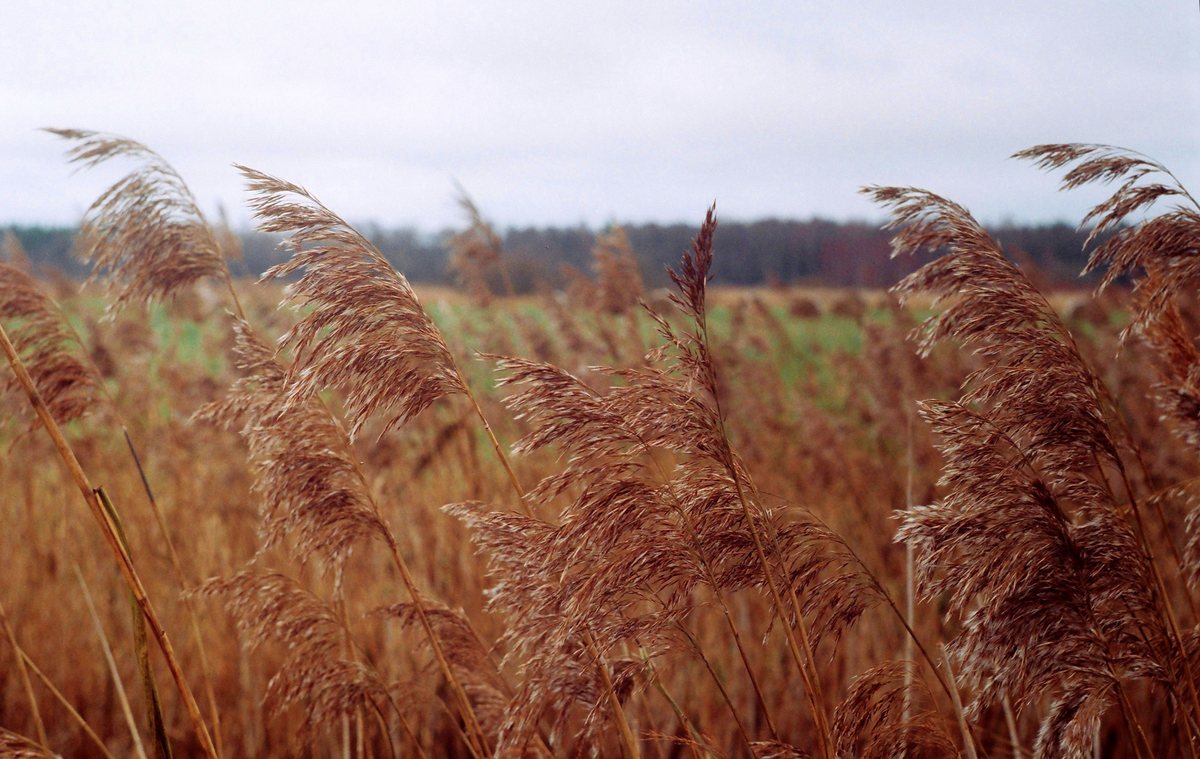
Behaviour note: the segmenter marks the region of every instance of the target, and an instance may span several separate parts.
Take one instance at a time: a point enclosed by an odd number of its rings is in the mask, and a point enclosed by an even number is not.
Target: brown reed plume
[[[371,416],[378,414],[385,419],[379,435],[399,426],[445,396],[464,395],[472,405],[519,499],[524,493],[492,429],[440,332],[423,308],[406,277],[391,266],[380,252],[362,235],[303,188],[252,169],[239,166],[254,197],[249,201],[263,231],[287,234],[284,245],[293,255],[288,261],[265,272],[264,281],[300,274],[287,288],[287,302],[305,310],[307,314],[280,339],[281,345],[292,348],[294,359],[288,375],[289,402],[297,402],[324,389],[339,389],[349,418],[349,433],[352,440]]]
[[[560,730],[574,708],[586,708],[584,727],[594,732],[606,714],[620,718],[620,705],[607,702],[600,673],[607,671],[619,694],[649,681],[653,659],[676,651],[705,658],[685,624],[703,588],[715,595],[752,682],[756,676],[745,658],[742,639],[724,596],[752,588],[771,598],[793,649],[818,731],[813,742],[823,754],[828,751],[811,656],[813,641],[803,617],[821,633],[837,634],[875,600],[873,585],[851,570],[839,540],[817,522],[764,506],[749,474],[729,444],[720,403],[717,370],[708,349],[705,300],[715,220],[711,210],[696,242],[672,276],[679,290],[672,297],[692,327],[681,334],[663,318],[656,316],[665,341],[650,366],[633,369],[593,368],[614,381],[601,391],[553,365],[512,358],[501,359],[502,385],[513,389],[506,401],[516,418],[532,428],[514,449],[523,455],[551,446],[561,450],[562,470],[546,477],[527,496],[545,513],[560,512],[559,525],[461,503],[448,509],[471,526],[476,542],[489,554],[492,575],[491,606],[508,617],[509,657],[519,663],[525,677],[512,704],[502,746],[521,747],[543,713],[550,709]],[[658,458],[667,451],[680,462],[666,469]],[[753,740],[742,725],[742,735],[748,751]],[[557,510],[554,503],[566,495],[568,504]],[[732,717],[742,723],[731,702]]]
[[[0,242],[0,258],[15,268],[28,272],[32,270],[32,264],[24,247],[18,237],[12,229],[5,229],[3,238]]]
[[[353,547],[372,538],[390,537],[366,490],[341,431],[325,407],[315,398],[288,405],[285,369],[276,360],[275,351],[266,345],[246,322],[236,318],[234,356],[242,377],[236,380],[225,398],[202,407],[192,418],[237,430],[248,446],[261,515],[259,556],[276,544],[285,543],[294,558],[303,563],[317,555],[333,568],[339,594],[344,563]],[[244,629],[251,631],[251,648],[269,637],[282,643],[290,655],[270,681],[266,699],[277,716],[295,703],[306,711],[304,738],[339,725],[340,718],[354,716],[368,705],[376,711],[387,692],[376,675],[345,651],[348,634],[329,605],[274,570],[249,568],[230,578],[209,580],[201,591],[204,595],[221,597]]]
[[[431,321],[406,278],[394,269],[367,239],[301,187],[245,167],[238,167],[247,180],[247,188],[254,196],[250,202],[262,231],[287,234],[286,245],[293,257],[267,271],[265,281],[301,274],[287,289],[287,300],[306,311],[306,316],[281,338],[281,344],[293,349],[294,359],[289,378],[292,400],[308,397],[323,388],[335,388],[343,392],[351,437],[355,436],[369,417],[379,412],[386,420],[383,431],[394,428],[445,396],[466,392],[465,386],[439,330]]]
[[[0,321],[10,326],[9,336],[33,380],[34,385],[55,421],[62,425],[80,418],[94,410],[100,402],[100,381],[90,364],[77,358],[76,351],[85,351],[74,332],[68,329],[57,306],[28,273],[10,264],[0,263]],[[8,389],[18,389],[16,376],[5,381]],[[31,428],[39,424],[35,419],[30,421]]]
[[[598,291],[598,304],[601,310],[607,313],[624,313],[635,309],[644,298],[645,289],[637,256],[623,227],[615,226],[597,238],[593,252],[592,267],[597,277]]]
[[[629,313],[638,310],[646,294],[638,258],[623,227],[615,226],[598,236],[592,250],[591,268],[594,278],[568,264],[563,264],[562,271],[567,280],[567,291],[570,299],[576,306],[607,314]]]
[[[1155,401],[1172,428],[1194,452],[1200,449],[1200,352],[1196,345],[1194,319],[1189,323],[1186,317],[1194,310],[1196,286],[1200,277],[1200,204],[1168,168],[1143,154],[1110,145],[1076,144],[1051,144],[1032,147],[1014,154],[1047,170],[1065,169],[1060,189],[1069,190],[1085,185],[1119,183],[1115,191],[1086,214],[1080,225],[1094,224],[1085,248],[1107,231],[1113,234],[1090,251],[1086,271],[1103,270],[1100,291],[1125,275],[1133,280],[1133,317],[1120,336],[1123,342],[1131,335],[1138,336],[1156,357]],[[1167,532],[1167,543],[1190,585],[1182,591],[1194,616],[1196,607],[1190,594],[1200,573],[1200,510],[1196,506],[1189,482],[1167,488],[1149,500]],[[1172,539],[1162,507],[1163,500],[1179,500],[1186,509],[1186,547],[1181,553]],[[1180,644],[1176,665],[1193,685],[1200,665],[1190,647]],[[1168,594],[1160,578],[1161,594]],[[1188,630],[1189,641],[1196,633]]]
[[[285,541],[294,558],[302,562],[314,555],[324,557],[335,570],[336,594],[344,594],[341,569],[353,546],[376,537],[388,545],[412,602],[391,607],[388,613],[424,627],[431,648],[459,701],[469,725],[477,722],[476,704],[494,702],[487,679],[479,675],[478,645],[466,646],[454,623],[465,624],[455,612],[430,608],[421,597],[407,566],[399,554],[395,537],[380,515],[344,433],[325,406],[314,396],[288,401],[287,371],[277,362],[276,355],[243,320],[235,321],[237,366],[243,373],[224,400],[209,404],[197,412],[196,418],[238,430],[247,443],[255,473],[254,490],[261,500],[261,551]],[[343,662],[329,668],[315,668],[304,660],[315,651],[297,652],[272,680],[288,683],[286,702],[310,696],[306,708],[325,717],[354,714],[362,704],[359,694],[359,669]],[[280,614],[296,614],[298,619],[311,619],[318,603],[326,616],[334,614],[314,596],[300,604],[300,586],[292,593],[277,593],[278,577],[248,569],[235,578],[210,582],[207,593],[224,597],[233,613],[255,625],[250,598],[260,585],[277,598]],[[466,737],[476,755],[484,750],[477,726]],[[331,704],[331,693],[353,696]],[[463,680],[476,686],[469,691],[461,685]]]
[[[0,755],[9,759],[54,759],[55,755],[36,743],[22,736],[0,727]]]
[[[833,725],[839,755],[864,759],[889,759],[900,756],[925,759],[959,757],[958,747],[945,729],[945,722],[934,709],[925,709],[914,714],[906,714],[908,694],[904,678],[908,662],[887,662],[856,676],[845,699],[835,714]],[[929,702],[930,694],[921,688],[922,699]]]
[[[135,167],[98,197],[85,214],[79,235],[85,247],[81,256],[93,266],[92,281],[104,281],[115,296],[110,308],[117,311],[130,303],[144,303],[168,297],[206,276],[224,282],[233,294],[233,286],[220,245],[185,181],[162,156],[141,143],[124,137],[92,131],[72,129],[49,129],[45,130],[72,143],[67,155],[70,162],[89,169],[117,158],[135,161]]]
[[[472,701],[457,672],[472,669],[458,660],[466,649],[449,646],[440,638],[435,610],[423,599],[392,532],[384,523],[349,447],[350,440],[373,414],[384,417],[381,435],[448,395],[467,395],[497,450],[499,445],[461,374],[441,334],[422,307],[409,284],[362,235],[300,187],[241,166],[253,196],[251,204],[263,230],[288,234],[284,244],[292,253],[291,259],[267,272],[265,280],[301,273],[287,289],[287,299],[308,312],[280,341],[293,350],[293,363],[284,374],[269,367],[264,346],[249,347],[248,367],[260,366],[254,385],[263,380],[281,393],[265,406],[251,400],[247,408],[280,405],[280,427],[264,436],[264,445],[276,449],[289,477],[294,470],[289,461],[296,451],[286,440],[297,431],[289,429],[294,409],[317,404],[316,393],[330,388],[340,390],[350,423],[349,434],[334,448],[346,455],[313,450],[325,472],[345,474],[346,463],[353,467],[353,477],[339,475],[338,489],[355,479],[374,516],[369,531],[379,527],[410,598],[411,608],[459,706],[469,750],[478,757],[485,753],[487,742]],[[285,509],[305,505],[302,500],[280,502]],[[246,402],[235,400],[231,409],[235,416]],[[319,515],[325,503],[310,510]],[[281,484],[263,483],[269,489]]]
[[[1013,156],[1031,161],[1044,170],[1066,169],[1060,188],[1067,191],[1088,184],[1121,183],[1109,197],[1088,211],[1080,226],[1094,225],[1085,244],[1085,249],[1107,231],[1113,234],[1090,251],[1086,272],[1104,270],[1099,292],[1124,275],[1134,280],[1133,317],[1121,334],[1122,341],[1137,334],[1157,357],[1156,402],[1179,435],[1195,450],[1200,444],[1200,353],[1196,348],[1194,319],[1189,325],[1185,317],[1194,306],[1195,285],[1200,279],[1200,204],[1168,168],[1141,153],[1109,145],[1081,144],[1046,144],[1020,151]],[[1185,569],[1194,576],[1199,565],[1190,558]],[[1195,541],[1195,532],[1189,531],[1189,545]],[[1130,224],[1133,215],[1141,213],[1141,218]],[[1195,523],[1196,512],[1191,513],[1189,524]],[[1160,203],[1171,203],[1160,212]]]
[[[268,684],[266,700],[277,713],[292,707],[302,708],[306,716],[299,739],[311,739],[316,732],[339,724],[340,718],[367,708],[381,715],[389,700],[386,686],[377,673],[358,659],[347,655],[345,627],[327,604],[281,573],[269,570],[247,569],[229,578],[209,580],[199,591],[203,595],[221,597],[234,615],[240,628],[247,634],[252,648],[271,640],[286,648],[287,658]]]
[[[222,217],[222,230],[214,233],[183,179],[164,158],[146,146],[128,138],[86,130],[47,129],[52,133],[75,144],[68,152],[69,161],[87,169],[115,159],[133,160],[136,167],[102,194],[87,211],[80,230],[84,259],[93,265],[90,281],[102,281],[116,298],[107,309],[112,316],[129,302],[148,302],[174,295],[194,282],[207,276],[224,282],[238,314],[243,313],[224,254],[241,250],[229,247],[234,239]],[[162,535],[181,591],[188,591],[189,583],[167,524],[142,465],[142,458],[124,422],[120,423],[127,449],[140,475],[144,490]],[[200,653],[205,689],[218,751],[221,743],[220,722],[203,642],[190,598],[184,595],[194,640]],[[109,394],[110,407],[116,410],[116,402]],[[108,394],[102,382],[98,387]]]
[[[237,430],[246,441],[255,473],[254,489],[261,505],[261,551],[270,548],[291,535],[294,539],[289,546],[294,556],[302,561],[316,554],[339,566],[355,543],[373,538],[385,539],[387,530],[374,509],[343,435],[323,405],[314,397],[288,404],[287,372],[276,360],[275,351],[264,343],[244,320],[234,321],[236,366],[244,375],[236,381],[225,399],[203,406],[193,418]]]
[[[1116,702],[1137,744],[1152,752],[1124,681],[1147,677],[1178,702],[1183,714],[1175,728],[1185,740],[1196,736],[1194,687],[1178,654],[1184,649],[1147,547],[1133,491],[1107,421],[1111,405],[1098,379],[1082,359],[1071,335],[1041,294],[963,207],[924,189],[877,187],[864,190],[877,202],[892,209],[895,254],[939,249],[946,252],[895,287],[902,299],[919,292],[949,302],[921,328],[917,341],[924,352],[943,339],[955,339],[979,354],[985,366],[968,379],[960,401],[923,403],[922,414],[936,435],[945,462],[941,482],[945,494],[936,504],[908,509],[897,537],[917,548],[918,587],[926,598],[945,597],[963,628],[949,646],[972,698],[967,714],[973,717],[1006,695],[1020,711],[1050,700],[1038,735],[1038,752],[1082,756],[1090,750],[1094,731],[1110,705]]]
[[[1094,224],[1084,247],[1090,246],[1103,232],[1116,231],[1106,240],[1091,250],[1085,272],[1103,270],[1100,290],[1124,275],[1134,279],[1134,316],[1122,335],[1140,335],[1159,356],[1160,383],[1158,400],[1185,440],[1195,447],[1200,446],[1200,353],[1181,316],[1200,280],[1200,204],[1165,166],[1139,153],[1110,145],[1051,144],[1035,146],[1017,153],[1013,156],[1032,161],[1043,170],[1066,169],[1060,188],[1067,191],[1087,184],[1121,182],[1111,196],[1088,211],[1080,226]],[[1159,202],[1173,202],[1169,209],[1128,224],[1134,214],[1149,214]]]
[[[466,224],[465,228],[451,236],[448,243],[450,251],[449,265],[478,305],[486,307],[492,302],[493,293],[488,281],[489,274],[496,269],[500,272],[506,295],[512,297],[515,293],[504,255],[502,239],[491,223],[484,218],[479,208],[464,188],[456,183],[457,202],[464,215]]]

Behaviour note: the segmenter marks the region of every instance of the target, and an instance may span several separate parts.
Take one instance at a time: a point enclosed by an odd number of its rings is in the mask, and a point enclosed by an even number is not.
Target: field
[[[84,163],[133,156],[145,165],[89,212],[80,248],[100,274],[87,286],[31,271],[11,237],[0,273],[0,324],[12,379],[0,401],[3,447],[0,751],[17,756],[818,756],[1195,756],[1200,730],[1198,618],[1190,583],[1200,552],[1191,534],[1200,357],[1193,343],[1196,211],[1183,208],[1127,228],[1114,226],[1139,205],[1113,204],[1100,219],[1119,231],[1096,260],[1118,280],[1103,292],[1041,293],[961,207],[918,190],[875,189],[876,200],[895,213],[899,253],[923,248],[943,253],[890,293],[779,288],[728,290],[707,281],[713,255],[725,255],[711,211],[664,292],[643,289],[633,253],[612,237],[598,248],[594,272],[564,291],[516,297],[488,291],[483,270],[504,265],[477,219],[459,241],[465,290],[415,289],[346,223],[300,187],[244,169],[261,229],[286,236],[290,259],[259,284],[229,275],[230,237],[199,214],[182,181],[146,147],[88,133],[64,132]],[[1033,156],[1052,168],[1075,164],[1089,178],[1161,168],[1101,150],[1052,146]]]

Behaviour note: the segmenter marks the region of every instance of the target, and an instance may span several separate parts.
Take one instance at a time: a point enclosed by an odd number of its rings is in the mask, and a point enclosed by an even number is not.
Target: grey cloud
[[[1200,116],[1199,14],[1190,3],[1065,2],[1057,3],[868,2],[826,3],[609,2],[582,9],[551,3],[289,3],[156,4],[60,2],[52,22],[42,6],[15,2],[0,36],[0,189],[0,221],[71,221],[96,192],[93,177],[69,177],[54,141],[32,130],[45,124],[114,130],[143,140],[172,159],[204,201],[240,207],[240,186],[228,164],[237,160],[303,183],[349,217],[433,228],[455,220],[450,177],[458,177],[502,224],[695,219],[714,196],[731,216],[875,215],[853,191],[863,182],[926,183],[942,193],[962,192],[980,216],[1040,219],[1076,215],[1080,199],[1062,198],[1034,170],[1007,162],[1008,153],[1035,142],[1069,140],[1115,141],[1151,153],[1200,185],[1194,126]]]

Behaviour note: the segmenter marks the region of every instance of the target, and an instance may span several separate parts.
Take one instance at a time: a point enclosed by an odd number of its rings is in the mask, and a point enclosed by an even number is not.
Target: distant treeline
[[[722,222],[717,232],[714,283],[720,285],[756,285],[768,283],[796,283],[831,286],[888,287],[918,266],[918,260],[890,259],[889,235],[874,224],[815,219],[806,221],[769,219],[752,222]],[[564,281],[564,265],[590,272],[591,252],[599,230],[580,226],[511,228],[502,234],[506,266],[517,292],[529,292],[541,287],[559,287]],[[1033,226],[1005,225],[992,230],[1013,259],[1024,265],[1033,264],[1041,277],[1056,285],[1076,283],[1085,260],[1081,247],[1085,236],[1066,223]],[[370,225],[360,228],[412,282],[453,283],[447,246],[452,231],[430,234],[407,228],[391,229]],[[647,285],[654,287],[666,284],[665,266],[676,263],[696,232],[695,225],[638,224],[623,227],[640,262]],[[20,226],[11,228],[35,264],[57,268],[74,277],[86,272],[72,254],[76,229]],[[273,237],[255,232],[243,233],[244,261],[233,265],[235,273],[255,276],[283,258]]]

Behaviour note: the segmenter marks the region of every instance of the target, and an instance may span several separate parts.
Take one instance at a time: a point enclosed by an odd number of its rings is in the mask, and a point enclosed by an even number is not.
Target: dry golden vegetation
[[[1200,351],[1197,347],[1200,208],[1164,167],[1130,152],[1100,146],[1042,145],[1019,155],[1065,175],[1064,186],[1116,181],[1116,192],[1084,221],[1111,234],[1091,255],[1107,289],[1089,298],[1042,293],[961,206],[912,187],[865,190],[893,215],[896,254],[940,253],[890,293],[708,290],[720,236],[712,209],[673,272],[670,293],[645,293],[633,250],[619,231],[599,240],[593,272],[570,271],[567,292],[517,300],[506,289],[500,240],[463,192],[467,226],[455,240],[455,265],[469,294],[416,291],[365,238],[303,187],[242,167],[258,227],[283,236],[287,260],[254,284],[229,274],[237,238],[207,220],[176,171],[145,145],[108,135],[61,129],[77,164],[119,163],[130,172],[87,211],[79,246],[95,273],[86,287],[35,273],[10,234],[0,269],[0,341],[10,370],[2,403],[4,584],[0,585],[0,754],[7,756],[364,756],[1193,757],[1200,753],[1200,632],[1195,591],[1200,539],[1193,499],[1200,439]]]

